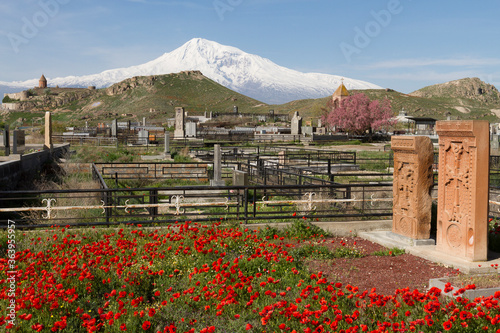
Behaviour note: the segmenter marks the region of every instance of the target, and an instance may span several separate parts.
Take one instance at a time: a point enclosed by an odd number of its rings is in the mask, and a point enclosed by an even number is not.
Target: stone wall
[[[54,148],[52,153],[47,150],[32,153],[24,155],[18,160],[0,163],[0,190],[15,190],[21,180],[28,180],[33,178],[40,173],[44,164],[50,161],[56,157],[60,157],[65,155],[69,149],[69,144]]]
[[[21,110],[21,103],[2,103],[2,108],[6,110],[15,111]]]

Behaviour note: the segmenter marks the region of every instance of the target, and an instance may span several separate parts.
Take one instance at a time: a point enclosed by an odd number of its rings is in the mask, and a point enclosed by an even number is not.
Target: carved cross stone
[[[489,173],[489,123],[485,121],[437,121],[436,130],[439,136],[439,164],[437,234],[436,245],[437,249],[445,253],[471,261],[482,261],[487,260],[487,248]]]
[[[430,194],[430,189],[433,183],[432,165],[433,163],[433,148],[432,143],[428,137],[418,136],[407,136],[403,137],[393,137],[391,143],[394,155],[393,213],[393,226],[392,231],[397,234],[414,239],[430,239],[430,234],[431,213],[432,201]]]

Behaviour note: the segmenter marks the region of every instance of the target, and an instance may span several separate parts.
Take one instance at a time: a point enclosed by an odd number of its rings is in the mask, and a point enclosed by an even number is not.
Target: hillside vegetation
[[[91,124],[108,121],[112,118],[134,119],[141,120],[145,116],[151,121],[165,122],[174,115],[174,107],[182,106],[192,115],[200,115],[205,112],[222,113],[233,112],[233,107],[238,106],[240,113],[261,114],[267,113],[272,109],[277,114],[292,114],[297,110],[305,121],[310,120],[316,125],[316,119],[324,114],[329,95],[323,98],[299,100],[279,105],[269,105],[230,90],[208,78],[198,71],[187,71],[174,74],[138,77],[134,77],[115,84],[105,89],[91,90],[83,89],[66,92],[63,99],[57,89],[52,88],[48,94],[46,90],[41,97],[33,96],[26,103],[34,111],[53,111],[55,120],[78,126],[86,120]],[[500,94],[496,88],[476,78],[467,78],[422,88],[410,94],[404,94],[390,89],[368,90],[352,90],[349,94],[364,93],[371,99],[390,99],[395,116],[403,107],[410,116],[444,119],[449,115],[452,119],[483,119],[498,122],[500,114]],[[8,124],[22,117],[29,120],[31,115],[25,112],[4,112],[3,117]]]

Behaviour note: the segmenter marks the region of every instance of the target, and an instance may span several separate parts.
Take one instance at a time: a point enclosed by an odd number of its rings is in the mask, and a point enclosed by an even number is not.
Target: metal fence
[[[45,227],[56,224],[67,225],[111,225],[131,223],[171,223],[177,221],[198,221],[233,220],[246,223],[263,222],[288,222],[300,217],[316,220],[376,219],[390,217],[392,213],[392,186],[377,184],[364,184],[342,185],[329,184],[327,185],[268,186],[241,186],[219,187],[203,186],[151,188],[75,190],[29,191],[0,192],[0,224],[5,226],[8,219],[16,221],[16,227]]]

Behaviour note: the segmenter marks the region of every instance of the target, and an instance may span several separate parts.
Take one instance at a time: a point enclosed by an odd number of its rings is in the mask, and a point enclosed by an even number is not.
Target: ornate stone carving
[[[436,130],[439,136],[439,155],[438,219],[436,244],[437,248],[452,255],[473,261],[480,261],[487,260],[487,233],[489,178],[489,123],[485,121],[439,121],[436,125]]]
[[[433,161],[433,147],[429,138],[420,136],[409,136],[405,137],[393,137],[391,143],[394,155],[393,210],[393,232],[408,237],[415,239],[428,239],[430,235],[431,212],[432,200],[430,196],[430,188],[433,183],[432,167]]]

